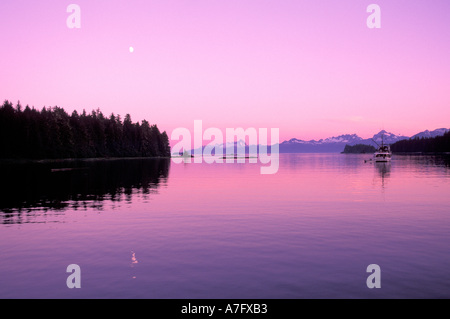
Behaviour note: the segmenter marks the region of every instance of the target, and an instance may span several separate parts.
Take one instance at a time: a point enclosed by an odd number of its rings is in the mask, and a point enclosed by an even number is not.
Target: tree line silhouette
[[[133,123],[128,113],[122,121],[121,116],[112,114],[106,118],[99,109],[92,111],[89,115],[85,110],[80,114],[74,110],[70,116],[63,108],[57,106],[44,108],[40,111],[27,106],[23,108],[19,101],[15,107],[6,99],[0,109],[0,158],[7,159],[23,158],[28,159],[86,158],[105,157],[170,157],[169,139],[165,131],[161,133],[156,125],[150,125],[148,121],[144,120],[140,123]]]
[[[391,150],[394,152],[414,152],[433,153],[450,152],[450,132],[446,132],[443,136],[437,136],[433,138],[419,138],[417,137],[413,139],[399,141],[391,145]]]
[[[375,146],[363,144],[349,145],[347,143],[342,153],[348,154],[347,153],[359,154],[372,153],[374,153],[376,150]]]

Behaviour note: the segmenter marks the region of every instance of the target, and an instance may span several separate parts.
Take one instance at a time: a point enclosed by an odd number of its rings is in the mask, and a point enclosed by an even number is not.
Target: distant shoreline
[[[24,158],[12,159],[13,158],[5,159],[0,159],[0,164],[11,163],[53,163],[72,162],[83,161],[81,162],[100,161],[132,160],[155,159],[187,158],[194,158],[194,156],[190,157],[177,156],[167,156],[139,157],[105,157],[83,158],[70,158],[48,159],[28,159]],[[450,155],[450,152],[393,152],[393,155]],[[352,153],[338,152],[330,153],[332,152],[322,153],[312,153],[308,152],[303,153],[299,152],[300,153],[279,153],[282,154],[334,154],[353,155],[357,154],[366,155],[372,153]],[[223,156],[222,159],[244,159],[255,158],[257,157],[242,156],[244,157],[228,156]]]
[[[450,152],[393,152],[394,155],[450,155]]]
[[[100,161],[104,160],[109,161],[122,160],[157,159],[169,159],[172,157],[163,156],[159,157],[155,156],[153,157],[106,157],[84,158],[71,158],[49,159],[28,159],[24,158],[16,159],[0,159],[0,164],[3,163],[52,163],[71,162],[82,161],[86,162],[93,161]]]
[[[450,155],[450,152],[394,152],[391,154],[396,155]],[[348,155],[361,154],[373,154],[369,152],[361,153],[342,152],[341,152],[339,153],[342,154]],[[331,154],[330,152],[329,154]]]

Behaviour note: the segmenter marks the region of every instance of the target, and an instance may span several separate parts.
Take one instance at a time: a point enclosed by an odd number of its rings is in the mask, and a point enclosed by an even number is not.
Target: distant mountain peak
[[[323,139],[307,141],[295,138],[280,143],[280,152],[294,153],[301,152],[341,152],[347,144],[351,146],[358,144],[363,144],[376,146],[382,142],[385,144],[392,144],[401,140],[417,137],[433,137],[445,134],[450,129],[443,128],[432,131],[426,130],[411,137],[386,131],[385,129],[379,131],[378,133],[374,134],[372,138],[364,139],[355,134],[344,134]]]
[[[382,142],[385,144],[392,144],[398,141],[410,138],[407,136],[399,135],[393,134],[395,133],[387,132],[386,130],[382,130],[376,134],[371,139],[377,143],[381,143]]]
[[[356,134],[343,134],[318,140],[303,140],[296,138],[292,138],[279,143],[279,151],[282,153],[319,153],[342,152],[346,145],[353,146],[357,144],[362,144],[376,146],[382,142],[385,144],[392,144],[401,140],[413,138],[432,137],[443,135],[450,130],[445,128],[440,128],[432,131],[426,130],[411,137],[396,134],[389,132],[384,129],[373,135],[372,138],[363,139]],[[228,142],[224,144],[217,144],[215,147],[223,148],[225,153],[227,147],[232,147],[236,149],[239,147],[244,147],[247,152],[251,147],[242,140],[232,142]],[[209,145],[202,147],[210,149],[215,146]]]
[[[450,131],[450,129],[444,128],[440,128],[432,131],[429,131],[428,129],[422,132],[418,133],[411,137],[412,138],[432,138],[437,136],[441,136]]]

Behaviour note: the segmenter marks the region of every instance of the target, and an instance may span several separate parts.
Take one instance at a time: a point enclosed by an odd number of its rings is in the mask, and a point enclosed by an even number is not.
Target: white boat
[[[377,150],[374,154],[374,161],[377,162],[387,162],[391,161],[392,155],[392,153],[389,145],[384,145],[383,136],[382,137],[382,141],[381,145],[378,145],[378,149]]]

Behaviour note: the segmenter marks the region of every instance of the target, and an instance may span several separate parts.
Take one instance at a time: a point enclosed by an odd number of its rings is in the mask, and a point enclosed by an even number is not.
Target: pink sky
[[[450,1],[360,1],[267,0],[97,1],[35,1],[1,0],[0,41],[2,48],[0,55],[0,98],[39,108],[58,105],[69,111],[100,108],[105,115],[130,113],[133,121],[148,120],[169,133],[178,126],[193,129],[193,120],[203,120],[203,128],[216,127],[223,129],[230,127],[280,128],[280,141],[294,137],[302,139],[318,139],[353,132],[366,139],[383,128],[397,134],[412,135],[420,131],[450,126]],[[81,29],[68,29],[66,7],[73,2],[81,7]],[[373,2],[381,7],[381,29],[368,29],[366,7]]]

